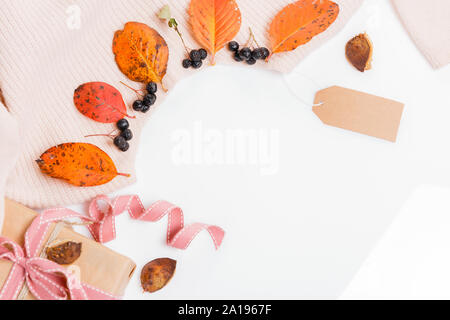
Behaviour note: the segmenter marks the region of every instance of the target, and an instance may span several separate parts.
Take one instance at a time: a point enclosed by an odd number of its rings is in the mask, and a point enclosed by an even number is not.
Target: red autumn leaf
[[[109,84],[101,82],[92,82],[83,84],[76,89],[74,93],[74,103],[78,110],[84,115],[98,122],[105,123],[115,123],[127,116],[127,108],[120,92]]]

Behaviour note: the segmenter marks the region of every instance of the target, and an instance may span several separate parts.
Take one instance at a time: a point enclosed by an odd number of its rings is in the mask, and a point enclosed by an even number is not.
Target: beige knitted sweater
[[[134,172],[134,162],[138,141],[134,142],[128,153],[121,153],[105,138],[83,138],[86,134],[112,131],[113,126],[96,123],[80,114],[73,104],[73,91],[82,83],[93,81],[104,81],[116,87],[123,93],[126,102],[130,104],[136,98],[132,92],[120,86],[119,82],[124,81],[133,86],[139,86],[127,79],[117,68],[112,51],[112,41],[115,30],[122,29],[127,20],[143,22],[158,30],[166,40],[170,49],[170,59],[165,84],[170,91],[178,80],[192,73],[181,68],[184,52],[176,34],[156,18],[156,14],[166,3],[170,5],[189,46],[198,47],[189,33],[187,14],[188,0],[2,0],[0,15],[0,83],[11,114],[19,122],[21,139],[19,160],[7,183],[5,195],[26,205],[37,208],[79,203],[102,193],[109,193],[133,183],[136,178]],[[98,146],[111,156],[120,171],[132,173],[132,178],[119,177],[104,186],[89,188],[78,188],[43,175],[34,161],[50,147],[66,142],[89,142]],[[290,71],[307,55],[340,30],[361,4],[363,0],[335,0],[340,6],[340,17],[327,31],[313,39],[310,43],[292,52],[275,55],[270,63],[261,67],[282,72]],[[267,26],[279,10],[293,0],[237,0],[242,12],[243,25],[237,39],[243,44],[248,37],[248,27],[251,26],[262,44],[267,45]],[[147,116],[138,115],[138,119],[133,121],[133,129],[138,137]],[[217,57],[218,64],[231,60],[229,52],[221,52]],[[164,95],[159,93],[158,106],[163,101]]]
[[[450,0],[391,0],[402,22],[418,48],[429,62],[433,68],[438,69],[450,63]]]

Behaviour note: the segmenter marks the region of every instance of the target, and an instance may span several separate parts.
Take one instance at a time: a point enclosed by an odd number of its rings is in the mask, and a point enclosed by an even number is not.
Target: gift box
[[[45,251],[49,244],[49,237],[52,243],[70,241],[82,244],[80,257],[71,265],[62,267],[79,271],[79,280],[91,289],[95,291],[102,291],[116,297],[122,297],[126,288],[135,270],[136,266],[134,262],[128,258],[111,250],[103,245],[81,235],[72,230],[70,226],[61,227],[60,223],[52,223],[44,235],[37,250],[39,254]],[[21,247],[26,247],[25,240],[25,235],[30,226],[37,217],[37,213],[30,209],[7,199],[5,201],[5,219],[2,233],[2,237],[7,238]],[[14,264],[6,259],[0,259],[0,291],[4,286],[13,268]],[[37,298],[26,288],[26,284],[24,284],[25,289],[20,287],[18,299],[33,300]]]

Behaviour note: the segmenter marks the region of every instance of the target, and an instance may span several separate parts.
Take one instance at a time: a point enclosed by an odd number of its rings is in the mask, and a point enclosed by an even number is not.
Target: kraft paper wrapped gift
[[[77,233],[68,227],[64,227],[57,236],[56,240],[69,241],[73,241],[78,243],[82,243],[82,251],[81,256],[73,263],[81,269],[81,282],[90,285],[120,298],[123,294],[136,267],[135,263],[128,258],[119,254],[100,244]],[[17,203],[7,199],[5,201],[5,218],[2,236],[8,238],[21,246],[24,246],[24,234],[34,219],[38,215],[34,211]],[[12,267],[12,263],[8,261],[0,260],[0,289],[2,288],[9,274]],[[56,225],[52,225],[43,243],[45,245],[54,229]],[[29,292],[24,299],[29,300],[35,299]]]

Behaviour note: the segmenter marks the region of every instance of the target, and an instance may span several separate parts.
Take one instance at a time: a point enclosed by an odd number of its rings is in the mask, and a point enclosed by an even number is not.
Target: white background
[[[380,260],[378,278],[371,278],[372,269],[360,272],[349,289],[345,290],[414,190],[422,184],[450,186],[450,100],[449,95],[450,67],[434,71],[416,48],[387,0],[367,0],[342,32],[306,59],[288,77],[242,65],[207,68],[180,82],[167,99],[155,112],[144,129],[137,159],[138,183],[118,194],[138,194],[148,206],[155,200],[164,199],[183,207],[187,222],[203,222],[222,226],[227,232],[222,248],[216,252],[207,233],[202,233],[185,252],[165,246],[166,220],[154,224],[132,221],[124,215],[117,219],[118,238],[108,246],[132,258],[139,267],[126,293],[125,299],[290,298],[340,298],[345,291],[344,298],[389,297],[386,292],[396,291],[398,297],[414,297],[418,291],[424,296],[450,297],[446,289],[450,280],[447,269],[432,262],[424,264],[415,275],[422,286],[406,286],[413,278],[404,276],[400,282],[393,272],[401,272],[426,258],[438,241],[440,250],[433,252],[448,264],[450,241],[442,227],[444,221],[448,224],[450,211],[442,212],[430,221],[434,209],[450,207],[427,206],[428,202],[450,203],[449,191],[441,188],[437,199],[434,190],[414,193],[423,205],[408,205],[397,224],[408,228],[394,228],[389,232],[401,234],[389,239],[402,239],[413,235],[417,227],[427,222],[427,234],[441,232],[443,237],[427,238],[420,249],[406,252],[417,257],[394,262],[403,268],[389,268],[390,255],[383,248],[390,248],[389,241],[370,259]],[[193,133],[198,122],[206,130],[258,130],[279,132],[279,138],[275,150],[279,160],[277,174],[263,175],[255,165],[175,165],[172,154],[176,146],[172,136],[181,129]],[[339,85],[401,101],[406,105],[397,143],[392,143],[323,125],[296,96],[312,102],[315,91],[333,85]],[[160,257],[170,257],[178,260],[177,274],[166,288],[156,294],[143,294],[139,281],[140,269],[149,261]],[[348,64],[343,54],[346,41],[362,32],[367,32],[374,43],[373,70],[361,74]],[[425,279],[431,271],[435,281],[430,286]],[[405,243],[397,244],[398,251],[403,251]],[[368,285],[367,277],[374,280]]]

